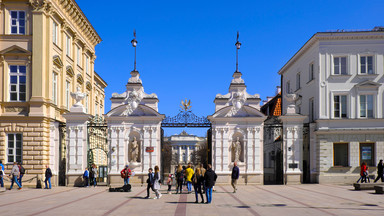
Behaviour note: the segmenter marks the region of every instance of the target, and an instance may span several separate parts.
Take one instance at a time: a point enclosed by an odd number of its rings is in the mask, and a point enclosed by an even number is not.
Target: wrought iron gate
[[[108,142],[108,131],[106,122],[102,116],[95,116],[88,122],[87,131],[88,136],[87,159],[88,167],[90,171],[94,163],[97,167],[98,171],[98,175],[97,182],[107,182],[107,178],[108,156],[109,149]]]

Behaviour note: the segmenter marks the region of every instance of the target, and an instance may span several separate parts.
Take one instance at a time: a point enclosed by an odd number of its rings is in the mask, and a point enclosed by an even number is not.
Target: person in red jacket
[[[361,179],[361,183],[367,182],[367,178],[368,176],[368,180],[369,182],[368,172],[368,168],[365,162],[364,161],[361,165],[360,177],[357,182],[358,184]]]
[[[124,185],[128,185],[129,184],[129,180],[131,176],[132,172],[131,174],[131,170],[130,170],[128,165],[126,165],[124,169],[121,172],[121,177],[124,178]]]

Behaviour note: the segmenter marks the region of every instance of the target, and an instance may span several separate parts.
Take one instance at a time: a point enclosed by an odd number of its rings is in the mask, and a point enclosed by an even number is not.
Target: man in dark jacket
[[[212,189],[214,185],[214,181],[215,182],[217,177],[216,173],[212,170],[212,168],[211,164],[208,164],[206,172],[204,176],[205,184],[206,188],[206,192],[207,202],[205,203],[211,203],[212,199]]]
[[[154,178],[153,169],[151,168],[149,168],[148,172],[147,187],[147,196],[145,197],[146,199],[150,198],[150,190],[151,188],[153,192],[154,190],[153,186],[154,182]]]
[[[231,184],[234,190],[234,192],[232,193],[236,193],[237,187],[236,188],[238,177],[239,179],[239,169],[237,165],[237,162],[234,162],[234,166],[232,170],[231,179],[232,179]]]
[[[381,177],[381,182],[384,182],[384,167],[383,160],[380,160],[377,166],[377,173],[378,175],[374,182],[375,184]]]
[[[51,180],[52,174],[51,170],[48,165],[46,165],[45,178],[45,188],[43,189],[51,189]],[[47,182],[49,183],[49,187],[47,187]]]

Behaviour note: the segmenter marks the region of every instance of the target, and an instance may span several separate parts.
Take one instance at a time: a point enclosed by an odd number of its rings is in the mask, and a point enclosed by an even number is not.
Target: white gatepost
[[[299,184],[302,182],[303,152],[303,122],[307,117],[296,113],[296,109],[295,102],[298,98],[296,94],[289,94],[284,96],[288,104],[287,111],[285,115],[279,117],[283,124],[283,139],[284,161],[283,169],[284,174],[285,184]]]
[[[67,180],[67,186],[80,186],[83,184],[82,175],[84,171],[87,166],[87,123],[91,116],[91,115],[85,113],[85,109],[80,101],[87,97],[85,93],[80,92],[80,88],[77,88],[77,92],[71,93],[72,98],[76,100],[76,103],[70,108],[70,112],[63,115],[66,120],[67,136],[66,142],[67,148]]]

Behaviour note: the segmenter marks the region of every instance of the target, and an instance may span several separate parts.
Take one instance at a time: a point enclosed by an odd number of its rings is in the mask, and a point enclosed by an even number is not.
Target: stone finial
[[[70,93],[72,98],[77,102],[71,107],[70,111],[73,112],[85,112],[83,104],[81,102],[87,95],[87,93],[85,93],[81,92],[79,87],[77,87],[77,91],[76,92],[72,92]]]
[[[298,98],[299,97],[295,94],[287,94],[285,95],[284,96],[285,100],[286,98],[287,104],[287,110],[286,114],[296,114],[296,107],[295,103]]]

